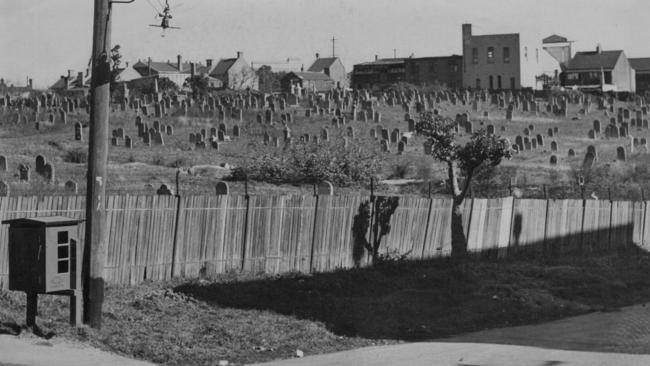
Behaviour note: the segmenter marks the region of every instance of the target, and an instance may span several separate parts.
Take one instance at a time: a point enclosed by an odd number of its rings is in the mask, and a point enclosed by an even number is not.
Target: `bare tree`
[[[485,165],[496,166],[505,158],[511,158],[511,151],[506,140],[494,135],[487,134],[485,130],[480,130],[474,133],[464,145],[460,144],[457,133],[458,124],[453,120],[428,112],[420,116],[420,120],[416,124],[416,130],[418,134],[427,138],[427,142],[431,144],[431,154],[433,158],[447,165],[450,192],[453,198],[451,227],[452,231],[452,258],[463,258],[467,253],[467,240],[464,233],[461,206],[466,196],[475,173],[480,168]],[[463,184],[459,182],[461,178],[465,178]]]

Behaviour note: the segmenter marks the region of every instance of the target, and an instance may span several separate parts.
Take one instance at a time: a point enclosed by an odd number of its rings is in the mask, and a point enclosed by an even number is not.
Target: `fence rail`
[[[194,277],[224,273],[230,270],[240,270],[273,274],[288,272],[321,272],[354,267],[352,225],[360,205],[371,198],[364,196],[241,196],[235,195],[213,196],[126,196],[107,197],[107,215],[109,233],[105,273],[107,282],[118,284],[134,284],[146,280],[164,280],[174,277]],[[566,252],[598,250],[633,244],[644,247],[650,238],[650,228],[647,202],[588,200],[549,200],[504,198],[491,199],[466,199],[463,205],[464,227],[469,251],[494,253],[501,258],[525,248],[561,254]],[[382,239],[381,251],[405,255],[411,259],[425,259],[450,255],[451,249],[451,199],[399,197],[399,205],[390,220],[391,232]],[[85,196],[19,197],[0,197],[0,220],[22,217],[57,215],[84,218]],[[3,224],[0,228],[0,288],[6,288],[8,276],[8,227]],[[84,228],[81,224],[78,236],[83,243]]]

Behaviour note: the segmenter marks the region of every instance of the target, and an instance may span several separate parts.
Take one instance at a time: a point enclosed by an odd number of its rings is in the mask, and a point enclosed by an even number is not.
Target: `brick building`
[[[423,86],[427,85],[440,84],[452,88],[458,88],[462,86],[462,56],[458,55],[451,55],[453,56],[435,57],[411,58],[404,59],[405,81],[412,84]]]
[[[406,77],[405,62],[403,58],[380,59],[376,56],[374,61],[354,65],[352,74],[351,83],[353,88],[358,89],[364,88],[369,89],[376,87],[388,86],[388,85],[405,81]]]

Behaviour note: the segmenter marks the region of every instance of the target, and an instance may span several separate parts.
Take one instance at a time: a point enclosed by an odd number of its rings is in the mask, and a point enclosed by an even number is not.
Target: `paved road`
[[[143,366],[154,365],[147,363],[133,360],[85,346],[60,340],[46,341],[39,338],[29,338],[6,335],[0,335],[0,366],[116,366],[120,365],[129,366]]]
[[[407,365],[417,366],[442,365],[465,366],[529,366],[574,365],[585,366],[598,365],[607,366],[650,365],[650,306],[641,305],[624,308],[617,312],[595,313],[560,320],[543,324],[488,330],[445,339],[438,342],[404,344],[392,346],[372,347],[331,354],[267,363],[263,366],[333,366],[337,365],[372,366]]]

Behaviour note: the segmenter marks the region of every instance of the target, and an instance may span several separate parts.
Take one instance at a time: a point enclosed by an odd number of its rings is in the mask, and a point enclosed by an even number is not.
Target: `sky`
[[[159,0],[136,0],[131,4],[114,4],[112,44],[120,44],[124,60],[132,63],[149,58],[158,61],[176,60],[176,55],[182,54],[184,60],[204,62],[208,59],[232,58],[240,50],[248,62],[280,62],[289,58],[299,59],[298,64],[310,65],[316,52],[329,57],[332,52],[332,37],[336,38],[336,53],[350,72],[353,64],[373,60],[376,54],[380,57],[409,57],[441,56],[461,53],[461,24],[472,23],[474,34],[519,33],[523,44],[538,44],[546,36],[556,33],[574,41],[573,51],[592,50],[600,43],[605,50],[623,49],[628,57],[650,57],[650,33],[647,29],[650,1],[641,0],[326,0],[169,0],[173,17],[170,24],[183,29],[162,31],[147,25],[160,23],[155,18],[154,6],[160,9]],[[92,41],[93,0],[0,0],[0,76],[17,85],[23,85],[28,77],[33,78],[36,87],[48,87],[69,70],[84,71],[89,59]]]

